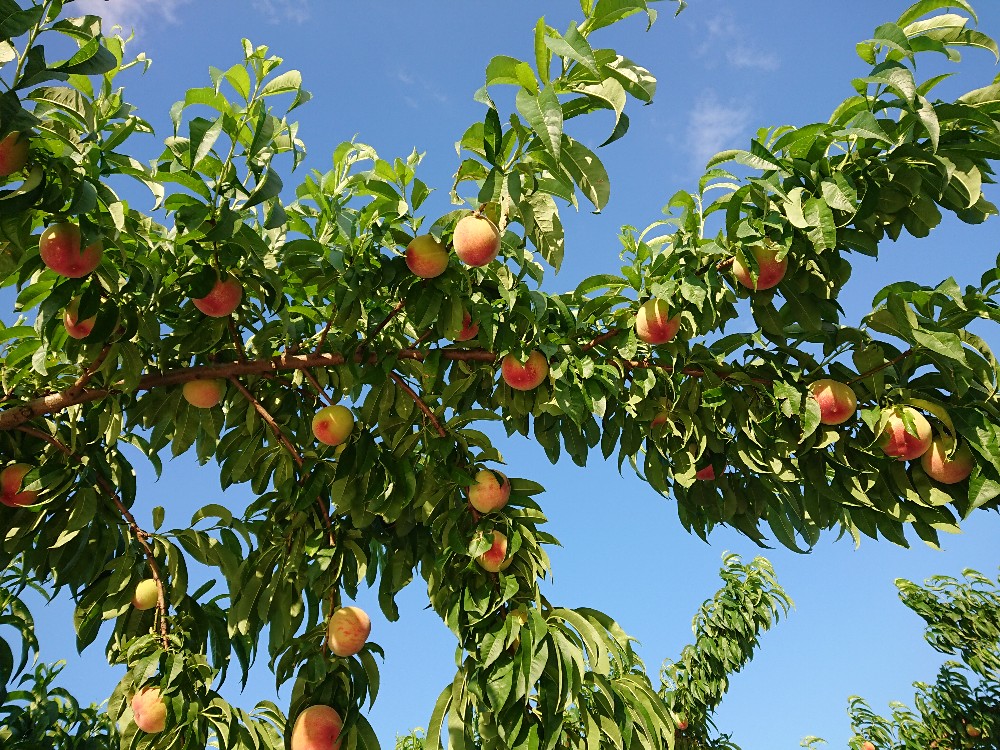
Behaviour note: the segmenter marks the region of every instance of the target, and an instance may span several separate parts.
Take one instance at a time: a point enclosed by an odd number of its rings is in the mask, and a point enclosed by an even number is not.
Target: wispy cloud
[[[105,0],[79,0],[66,9],[71,12],[102,16],[104,33],[109,34],[115,25],[121,26],[126,37],[133,30],[138,36],[151,23],[161,23],[174,24],[178,23],[178,11],[181,6],[188,4],[192,0]]]
[[[695,104],[690,113],[687,131],[687,144],[694,167],[700,170],[713,155],[722,150],[740,146],[739,139],[746,131],[750,122],[751,111],[749,107],[732,102],[723,104],[712,91],[708,91]]]
[[[698,50],[700,55],[708,57],[722,57],[730,66],[740,69],[749,69],[769,72],[777,70],[780,66],[780,60],[775,52],[751,43],[746,37],[730,13],[722,13],[710,19],[706,22],[704,39]]]
[[[409,93],[403,95],[402,99],[410,108],[419,109],[422,103],[430,102],[438,105],[442,105],[448,102],[448,97],[430,81],[422,77],[415,75],[412,71],[397,69],[389,74],[398,83],[405,87]]]
[[[297,23],[304,23],[310,18],[311,12],[309,0],[252,0],[252,7],[263,15],[267,22],[275,24],[285,21]]]

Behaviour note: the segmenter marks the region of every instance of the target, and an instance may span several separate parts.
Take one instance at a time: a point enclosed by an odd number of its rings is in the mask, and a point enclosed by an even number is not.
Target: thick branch
[[[97,484],[101,490],[115,505],[143,551],[157,589],[157,606],[161,643],[164,650],[168,649],[167,603],[165,591],[165,584],[153,551],[148,541],[150,534],[139,526],[135,518],[121,500],[111,483],[98,472],[95,472]],[[66,456],[82,466],[87,466],[82,458],[54,436],[32,427],[22,425],[15,428],[26,434],[47,442]]]

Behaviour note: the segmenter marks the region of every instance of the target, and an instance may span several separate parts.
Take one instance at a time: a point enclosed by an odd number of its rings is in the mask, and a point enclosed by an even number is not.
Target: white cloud
[[[405,69],[397,69],[388,73],[399,84],[407,89],[409,93],[403,95],[404,102],[412,108],[419,109],[422,103],[435,103],[439,105],[445,104],[449,101],[447,96],[432,82]]]
[[[114,25],[122,26],[124,37],[133,31],[138,35],[151,23],[163,23],[174,24],[178,23],[177,11],[182,6],[188,4],[191,0],[78,0],[65,9],[72,15],[76,14],[83,15],[87,14],[101,16],[103,20],[103,29],[105,34],[110,34]]]
[[[719,102],[715,94],[709,91],[695,104],[690,113],[687,131],[687,144],[694,167],[700,170],[713,155],[720,151],[741,146],[740,139],[749,127],[751,111],[749,107],[731,102],[727,104]]]
[[[776,53],[749,42],[730,13],[725,13],[711,18],[706,22],[704,40],[697,50],[701,56],[717,57],[721,55],[730,66],[740,69],[750,69],[771,72],[779,69],[780,61]]]
[[[303,23],[308,20],[311,14],[309,6],[309,0],[253,0],[252,4],[253,8],[262,14],[269,23],[276,24],[286,20],[296,23]]]

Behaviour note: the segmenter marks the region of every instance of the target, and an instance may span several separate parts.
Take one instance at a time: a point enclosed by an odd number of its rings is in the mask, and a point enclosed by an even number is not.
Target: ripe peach
[[[739,283],[752,290],[765,290],[776,286],[783,278],[787,270],[787,257],[779,261],[774,260],[779,248],[775,247],[752,246],[749,250],[756,260],[758,264],[756,285],[752,277],[750,269],[746,264],[742,256],[738,254],[734,260],[733,267],[734,274]]]
[[[136,693],[131,700],[131,705],[135,722],[139,729],[150,734],[162,732],[165,728],[167,710],[158,687],[146,686]]]
[[[974,725],[968,724],[970,725],[966,725],[966,734],[971,738],[975,739],[980,737],[983,732]]]
[[[849,385],[830,379],[822,379],[814,382],[810,385],[810,392],[813,398],[818,402],[820,409],[820,423],[827,425],[839,425],[851,418],[857,409],[857,400],[855,392]]]
[[[679,329],[681,320],[679,315],[670,316],[669,308],[666,302],[660,299],[650,299],[640,306],[635,323],[636,332],[639,339],[647,343],[656,345],[669,342],[674,338]]]
[[[453,237],[453,243],[457,256],[466,264],[473,267],[479,267],[487,265],[497,257],[501,244],[501,239],[499,231],[495,224],[487,217],[476,214],[471,214],[462,218],[456,225]]]
[[[536,350],[531,352],[527,360],[522,364],[513,354],[509,354],[504,357],[501,364],[501,372],[503,380],[513,389],[524,391],[531,390],[537,387],[546,379],[549,369],[548,362],[542,353]]]
[[[509,481],[503,473],[485,469],[478,472],[475,477],[475,483],[470,486],[468,491],[469,501],[472,506],[481,513],[491,513],[504,507],[508,502],[511,490]]]
[[[351,656],[361,651],[371,632],[371,621],[366,612],[354,605],[337,609],[329,618],[327,629],[327,642],[332,652],[338,656],[343,657]]]
[[[876,746],[871,741],[865,741],[861,746],[861,750],[876,750]]]
[[[157,605],[158,601],[158,588],[155,580],[150,578],[142,580],[137,585],[132,600],[132,604],[135,609],[142,611],[151,609]]]
[[[512,558],[507,557],[508,540],[504,534],[498,531],[492,531],[493,537],[491,548],[476,558],[476,562],[486,571],[495,573],[506,569],[512,562]]]
[[[182,388],[183,398],[191,405],[200,408],[212,408],[220,402],[225,394],[226,384],[224,379],[199,379],[186,382]]]
[[[336,446],[345,442],[349,436],[354,426],[354,416],[350,409],[341,405],[332,405],[319,410],[312,420],[312,429],[314,436],[318,441],[327,445]]]
[[[34,503],[39,493],[35,491],[21,491],[23,477],[34,467],[24,463],[15,463],[4,468],[0,473],[0,503],[9,507],[21,507],[30,505]]]
[[[439,276],[446,270],[449,260],[449,254],[447,248],[430,234],[416,236],[408,245],[405,252],[405,262],[412,273],[421,278],[433,278]]]
[[[674,716],[677,730],[682,732],[686,730],[689,725],[688,721],[684,718]]]
[[[241,302],[243,291],[241,284],[234,278],[230,277],[223,278],[219,277],[210,292],[204,297],[192,300],[195,307],[207,316],[215,318],[226,317],[235,311]]]
[[[670,410],[665,409],[660,411],[655,415],[650,424],[650,429],[652,430],[667,423],[671,419],[672,413]]]
[[[96,269],[102,258],[103,248],[99,239],[81,250],[82,236],[79,227],[73,223],[64,222],[51,225],[44,230],[39,238],[39,253],[44,264],[56,273],[69,278],[83,278]]]
[[[4,178],[21,171],[26,166],[29,150],[29,142],[27,138],[17,131],[13,131],[0,141],[0,178]]]
[[[63,321],[65,329],[70,337],[76,339],[82,339],[87,337],[91,332],[96,321],[96,315],[80,321],[78,317],[80,298],[74,298],[67,307],[64,312]]]
[[[697,471],[695,476],[697,480],[707,481],[711,481],[716,479],[715,469],[713,464],[710,463]]]
[[[930,448],[932,440],[932,433],[930,424],[924,416],[914,408],[907,406],[897,406],[892,409],[879,438],[879,445],[886,454],[901,460],[912,460],[921,456]],[[915,434],[908,432],[905,420],[909,420],[913,426]]]
[[[456,336],[456,340],[462,342],[470,340],[476,337],[479,332],[479,322],[473,322],[470,313],[467,311],[463,311],[463,322],[461,332]]]
[[[943,484],[953,484],[963,481],[971,474],[974,464],[972,452],[966,443],[960,444],[949,460],[948,453],[954,443],[954,439],[947,436],[940,436],[933,439],[930,447],[921,457],[921,464],[926,474],[934,480]]]
[[[290,741],[290,750],[339,750],[341,744],[340,735],[343,725],[343,721],[339,713],[331,707],[324,705],[315,705],[307,708],[300,713],[295,722]]]

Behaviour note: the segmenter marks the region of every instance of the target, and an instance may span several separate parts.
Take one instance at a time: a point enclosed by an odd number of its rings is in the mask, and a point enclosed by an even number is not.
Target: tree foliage
[[[573,135],[574,119],[601,110],[615,113],[609,144],[628,133],[630,102],[651,102],[657,82],[649,70],[613,49],[596,46],[605,26],[658,15],[650,1],[582,0],[580,19],[562,32],[539,20],[532,60],[495,56],[478,93],[485,115],[460,133],[451,212],[433,218],[420,213],[431,188],[417,176],[421,154],[387,160],[357,140],[336,147],[332,169],[284,186],[306,151],[288,114],[310,99],[298,72],[246,40],[242,58],[171,107],[172,132],[149,165],[129,153],[153,129],[127,100],[121,79],[149,62],[61,0],[0,0],[0,135],[31,144],[25,167],[0,180],[0,285],[13,288],[17,318],[0,331],[0,449],[8,468],[0,562],[74,598],[78,649],[106,635],[108,661],[128,668],[106,711],[129,748],[278,747],[287,731],[283,711],[268,703],[246,713],[216,692],[234,664],[244,683],[251,663],[265,655],[279,685],[293,681],[289,720],[311,705],[332,705],[345,719],[345,749],[378,747],[363,711],[378,695],[380,648],[372,641],[353,657],[330,655],[327,618],[363,585],[377,587],[383,613],[396,620],[395,594],[420,574],[433,607],[459,640],[456,678],[440,692],[428,723],[427,743],[454,747],[675,747],[678,725],[613,618],[591,609],[558,607],[538,589],[550,569],[539,483],[512,476],[503,510],[480,514],[466,499],[479,471],[502,460],[479,422],[535,438],[552,461],[618,460],[676,503],[681,525],[702,536],[726,523],[762,544],[768,534],[791,549],[811,548],[825,530],[907,544],[906,528],[931,545],[973,511],[1000,505],[1000,435],[996,359],[969,323],[996,319],[1000,268],[985,269],[980,285],[892,283],[876,296],[871,313],[852,326],[836,301],[851,273],[850,254],[878,255],[883,239],[927,235],[945,211],[976,224],[998,211],[982,194],[1000,152],[1000,78],[951,102],[929,98],[940,77],[918,80],[917,59],[935,53],[955,62],[963,46],[999,52],[966,2],[920,1],[857,48],[871,69],[826,123],[761,131],[748,149],[717,155],[695,191],[673,195],[669,219],[621,233],[623,267],[556,294],[541,285],[567,252],[558,205],[605,207],[611,180],[596,152]],[[217,463],[222,487],[247,483],[257,498],[246,508],[203,506],[184,528],[162,529],[163,509],[144,507],[126,451],[131,445],[159,471],[162,452]],[[490,218],[501,236],[499,261],[471,267],[450,254],[441,274],[417,276],[403,247],[428,234],[450,247],[458,221],[471,214]],[[884,432],[898,417],[901,441],[921,430],[915,419],[929,417],[952,458],[971,448],[971,475],[949,485],[883,451]],[[841,424],[826,423],[809,386],[826,377],[847,385],[862,407]],[[639,305],[661,299],[680,324],[676,338],[652,345],[636,334]],[[91,273],[60,272],[46,238],[76,234],[101,260]],[[347,405],[356,424],[339,446],[314,440],[313,416],[331,404]],[[151,734],[136,727],[131,696],[158,687],[171,731]],[[543,355],[546,375],[533,389],[498,376],[500,365]],[[728,670],[747,659],[780,597],[747,624]],[[700,640],[672,672],[675,681],[696,673],[713,655]],[[225,391],[218,407],[196,407],[183,389],[206,382]],[[671,697],[693,711],[710,711],[720,686],[702,685],[698,699]],[[783,280],[764,291],[762,256],[789,266]],[[503,539],[503,569],[491,572],[475,561]],[[155,581],[155,606],[132,604],[140,581]],[[150,211],[128,196],[138,183],[153,195]],[[71,328],[92,318],[92,328],[78,339]],[[747,268],[750,289],[733,276]]]

